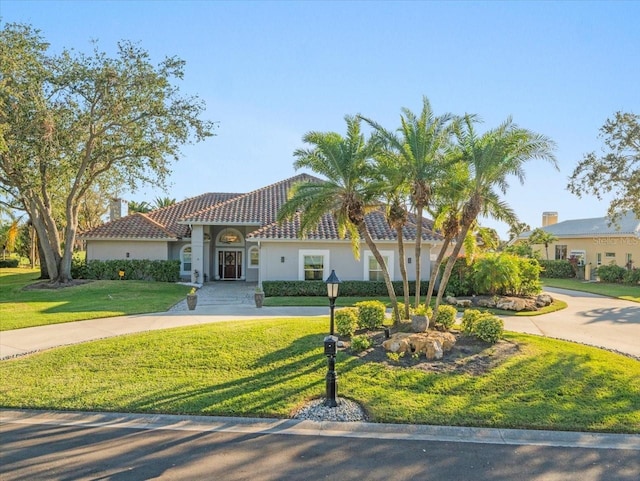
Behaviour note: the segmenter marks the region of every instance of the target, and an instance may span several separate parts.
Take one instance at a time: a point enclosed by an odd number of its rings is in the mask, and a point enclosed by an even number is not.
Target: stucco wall
[[[640,267],[640,239],[636,237],[626,236],[609,236],[603,237],[563,238],[549,245],[549,259],[555,259],[556,245],[567,245],[567,257],[573,251],[585,250],[585,262],[597,267],[599,253],[601,258],[600,265],[607,265],[613,263],[625,267],[628,255],[630,253],[635,267]],[[546,260],[546,254],[544,246],[536,245],[532,248],[540,253],[542,258]]]
[[[87,243],[87,260],[97,260],[132,259],[167,260],[169,253],[168,243],[164,241],[109,241],[89,240]]]
[[[360,260],[355,260],[349,241],[328,243],[300,242],[268,242],[262,241],[260,251],[260,267],[261,281],[268,280],[299,280],[300,276],[301,251],[329,251],[329,267],[325,266],[329,273],[333,269],[341,280],[365,280],[365,263],[366,255],[369,251],[368,247],[363,243],[360,248],[361,256]],[[380,251],[391,251],[393,255],[392,280],[401,280],[397,246],[395,242],[377,244]],[[425,244],[422,251],[422,279],[429,279],[430,274],[429,245]],[[413,253],[413,245],[405,246],[407,257],[412,257],[412,263],[407,265],[408,276],[410,280],[415,280],[415,257]]]

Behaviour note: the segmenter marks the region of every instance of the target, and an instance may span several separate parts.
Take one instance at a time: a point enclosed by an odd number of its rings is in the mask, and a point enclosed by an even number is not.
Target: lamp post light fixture
[[[338,290],[340,281],[333,269],[326,281],[327,287],[327,293],[330,303],[330,335],[325,337],[324,342],[324,352],[328,359],[328,370],[326,376],[326,396],[324,405],[332,408],[337,406],[336,396],[337,388],[337,375],[335,371],[335,361],[337,350],[337,345],[338,339],[334,334],[334,321],[335,301],[338,296]]]

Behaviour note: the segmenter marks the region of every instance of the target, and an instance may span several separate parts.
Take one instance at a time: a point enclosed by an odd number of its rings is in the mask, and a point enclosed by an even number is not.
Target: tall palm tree
[[[435,116],[427,97],[423,97],[422,111],[418,116],[406,108],[402,108],[401,125],[396,132],[389,131],[376,122],[363,117],[366,122],[373,127],[388,148],[397,152],[410,187],[410,194],[411,202],[415,209],[418,220],[416,224],[415,262],[416,276],[416,291],[415,306],[420,305],[421,295],[421,253],[423,225],[421,221],[424,209],[429,203],[434,187],[444,168],[445,153],[449,145],[452,132],[452,121],[454,117],[450,114]]]
[[[410,315],[410,296],[404,244],[404,228],[409,220],[409,213],[406,206],[408,197],[408,189],[402,164],[398,161],[396,153],[383,149],[376,155],[375,174],[380,176],[382,184],[383,195],[386,205],[385,213],[387,222],[391,228],[395,230],[399,256],[399,265],[403,284],[404,310],[402,314],[404,319],[408,319]]]
[[[372,179],[372,169],[371,160],[378,148],[374,139],[365,140],[358,117],[346,116],[347,132],[346,137],[334,132],[310,132],[304,135],[303,141],[312,147],[305,149],[297,149],[294,153],[296,169],[307,168],[327,178],[325,182],[304,182],[294,185],[287,200],[278,212],[278,220],[293,219],[299,212],[301,235],[314,230],[326,214],[333,214],[340,237],[350,236],[354,257],[359,258],[360,239],[363,239],[381,268],[383,276],[394,311],[394,322],[399,322],[397,301],[386,263],[374,242],[365,222],[365,217],[368,212],[379,207],[380,184]]]
[[[175,198],[165,197],[156,197],[154,201],[153,208],[154,209],[158,209],[166,207],[168,207],[175,204],[176,203],[176,199]]]
[[[546,254],[546,260],[549,260],[549,245],[557,240],[556,236],[546,231],[541,228],[536,228],[531,233],[528,240],[530,245],[544,245]]]
[[[477,134],[473,125],[475,121],[471,116],[465,116],[457,132],[458,148],[462,159],[467,164],[469,171],[469,182],[465,190],[467,199],[462,210],[461,227],[455,247],[447,262],[436,300],[436,309],[440,304],[455,262],[464,240],[479,214],[508,222],[511,226],[517,222],[517,217],[511,208],[501,199],[498,191],[505,195],[508,187],[508,176],[514,176],[523,184],[525,176],[523,165],[530,159],[541,159],[549,161],[557,168],[557,163],[553,152],[555,145],[552,140],[544,136],[519,127],[509,118],[500,126],[481,135]]]
[[[515,224],[511,225],[508,231],[509,241],[516,239],[523,233],[531,230],[529,224],[522,222],[516,222]]]
[[[134,213],[147,213],[151,211],[152,209],[151,205],[147,202],[145,201],[138,202],[134,201],[130,201],[128,204],[128,208],[129,212]]]

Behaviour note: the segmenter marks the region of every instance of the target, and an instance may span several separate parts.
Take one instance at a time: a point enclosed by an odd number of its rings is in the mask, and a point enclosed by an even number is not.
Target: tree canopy
[[[598,155],[594,152],[586,154],[576,167],[569,179],[568,190],[580,197],[591,193],[601,200],[606,194],[614,194],[608,210],[610,218],[615,219],[628,210],[632,210],[640,218],[640,115],[628,112],[616,112],[613,118],[608,119],[601,128],[599,137],[604,141],[603,155]]]
[[[213,123],[200,119],[205,105],[196,97],[183,97],[174,82],[183,78],[184,60],[169,56],[155,66],[146,51],[134,43],[121,41],[114,56],[108,56],[95,45],[90,55],[66,49],[60,55],[48,55],[48,45],[38,31],[29,25],[7,24],[0,32],[0,190],[6,201],[27,212],[38,234],[46,260],[47,269],[52,280],[64,282],[70,279],[71,252],[78,224],[80,200],[97,185],[103,193],[114,187],[135,189],[147,182],[164,187],[172,162],[179,159],[181,145],[202,140],[213,134]],[[54,217],[56,207],[65,213],[61,224]]]

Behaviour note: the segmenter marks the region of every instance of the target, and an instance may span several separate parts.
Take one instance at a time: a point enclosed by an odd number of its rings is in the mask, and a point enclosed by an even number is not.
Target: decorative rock
[[[471,300],[467,299],[462,299],[464,300],[457,300],[455,304],[457,307],[468,308],[472,307],[473,306],[473,302]]]
[[[418,315],[414,315],[411,317],[412,321],[411,323],[412,327],[412,331],[417,333],[421,332],[425,332],[428,328],[429,324],[429,318],[426,316]]]
[[[428,360],[439,359],[443,358],[443,353],[449,351],[455,345],[456,339],[452,333],[447,332],[427,331],[428,332],[414,334],[406,333],[396,333],[390,339],[383,341],[382,346],[388,351],[398,353],[404,353],[402,352],[424,354]]]
[[[492,298],[478,298],[476,302],[477,306],[482,307],[487,307],[492,308],[496,307],[496,301]]]
[[[549,305],[553,302],[553,298],[550,295],[546,294],[541,294],[536,297],[535,303],[537,307],[545,307]]]
[[[525,300],[520,298],[506,298],[506,297],[498,300],[495,306],[499,309],[510,310],[518,312],[526,309],[526,305]]]
[[[446,302],[451,305],[455,305],[457,301],[457,300],[455,297],[451,296],[447,296],[445,299]]]

